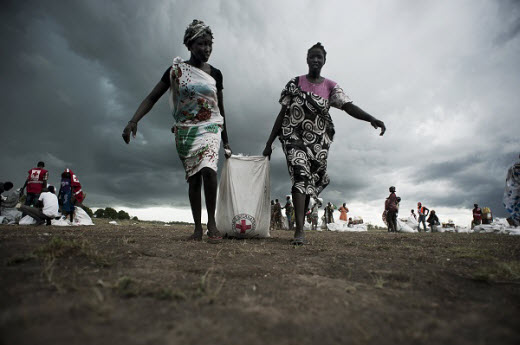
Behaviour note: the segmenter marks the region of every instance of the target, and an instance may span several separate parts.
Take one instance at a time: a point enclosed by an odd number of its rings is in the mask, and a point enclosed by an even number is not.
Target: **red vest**
[[[42,190],[44,183],[46,186],[46,182],[48,178],[48,171],[44,169],[40,168],[34,168],[28,171],[27,193],[40,194]]]
[[[473,218],[476,220],[481,220],[482,216],[482,213],[480,208],[477,208],[473,209]]]
[[[81,185],[77,177],[73,172],[71,169],[66,169],[65,172],[69,172],[71,176],[71,182],[72,194],[76,199],[78,202],[82,203],[84,199],[84,193],[83,193]]]

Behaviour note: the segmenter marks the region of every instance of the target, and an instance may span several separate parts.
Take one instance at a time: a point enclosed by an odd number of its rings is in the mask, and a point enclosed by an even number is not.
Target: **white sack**
[[[55,219],[51,220],[51,225],[56,226],[87,226],[94,225],[91,219],[88,215],[83,209],[79,207],[75,207],[73,221],[71,224],[69,216],[64,216],[59,219]]]
[[[269,230],[270,224],[270,168],[268,158],[263,156],[238,156],[234,155],[225,161],[220,180],[217,201],[216,219],[217,227],[221,233],[233,237],[247,238],[256,237],[264,238],[270,236]]]
[[[32,216],[27,215],[20,219],[19,224],[20,225],[31,225],[36,223],[36,220],[31,217]]]
[[[86,211],[79,207],[75,207],[75,209],[73,219],[73,225],[78,225],[87,226],[94,225],[90,217],[86,212]]]
[[[397,230],[398,232],[409,233],[414,233],[418,232],[417,230],[411,227],[405,222],[400,219],[397,219]],[[413,217],[412,218],[413,220]]]
[[[457,233],[472,233],[473,231],[472,229],[468,227],[456,226],[455,229]]]
[[[347,226],[348,222],[341,220],[337,220],[336,222],[327,224],[327,229],[331,231],[346,232],[354,232],[367,231],[367,227],[366,224],[357,224],[353,225],[350,227]]]

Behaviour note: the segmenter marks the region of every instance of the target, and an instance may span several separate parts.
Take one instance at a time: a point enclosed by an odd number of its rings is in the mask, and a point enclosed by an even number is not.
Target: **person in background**
[[[503,196],[503,204],[506,210],[510,215],[507,219],[508,223],[512,226],[516,227],[520,226],[520,160],[511,166],[508,171],[506,179],[506,184]]]
[[[334,216],[333,218],[334,207],[331,202],[328,202],[327,206],[325,208],[325,224],[334,223]]]
[[[0,182],[0,194],[1,194],[5,191],[4,187],[4,183],[2,182]],[[0,198],[0,209],[1,211],[2,204],[2,198]],[[0,211],[0,216],[1,214],[1,213]]]
[[[347,215],[349,211],[350,210],[346,207],[346,203],[342,203],[344,204],[339,208],[340,216],[339,220],[347,221]]]
[[[411,209],[411,216],[416,220],[417,220],[417,216],[414,211],[414,209]]]
[[[433,210],[432,210],[427,220],[428,223],[430,228],[431,232],[436,232],[437,230],[437,226],[441,224],[440,223],[435,211]]]
[[[15,190],[12,182],[8,181],[4,183],[4,190],[0,198],[1,203],[0,206],[0,215],[6,217],[3,221],[4,223],[13,224],[17,223],[21,217],[21,213],[16,209],[16,206],[19,201],[20,197],[20,192]]]
[[[426,217],[427,217],[429,213],[429,209],[424,206],[422,206],[421,202],[418,202],[417,206],[418,214],[418,231],[421,232],[421,226],[420,228],[421,222],[422,222],[424,229],[425,232],[427,230],[426,225]]]
[[[480,225],[482,222],[482,211],[478,205],[479,204],[474,204],[474,208],[472,211],[473,216],[473,220],[471,225],[471,229],[473,229],[476,225]]]
[[[291,198],[292,197],[288,196],[286,198],[286,203],[284,207],[281,208],[285,209],[285,211],[288,223],[288,230],[294,229],[293,228],[294,219],[293,216],[293,211],[294,209],[292,205]]]
[[[278,199],[275,199],[275,225],[276,229],[282,229],[282,208],[280,203]]]
[[[270,230],[274,230],[275,228],[275,204],[274,200],[271,200],[271,211],[270,226]]]
[[[27,187],[27,193],[25,203],[26,206],[36,206],[41,192],[43,188],[47,187],[48,176],[48,172],[45,168],[44,170],[45,164],[43,161],[37,162],[37,167],[29,170],[28,172],[28,176],[21,190],[21,194],[23,194],[25,188]]]
[[[318,220],[319,219],[318,212],[320,205],[318,202],[315,202],[311,209],[311,229],[313,230],[317,230]]]
[[[387,198],[385,202],[385,206],[386,218],[388,226],[388,232],[397,232],[397,220],[398,206],[398,202],[396,194],[395,195],[396,190],[395,186],[391,186],[389,189],[390,194]]]
[[[14,186],[12,182],[8,181],[4,183],[3,188],[4,190],[1,195],[1,208],[14,208],[18,202],[20,198],[20,194],[13,188]]]
[[[353,221],[351,217],[350,218],[349,216],[348,221],[347,227],[353,227]]]
[[[78,179],[71,169],[66,169],[61,176],[61,184],[58,196],[59,205],[61,206],[62,214],[70,216],[70,222],[73,222],[74,209],[76,204],[81,204],[84,199],[84,194]]]
[[[55,190],[54,186],[48,186],[48,188],[44,188],[40,194],[39,199],[38,199],[40,207],[32,207],[25,205],[21,206],[20,210],[30,216],[36,220],[36,225],[41,225],[45,223],[48,225],[51,225],[51,220],[59,215],[58,208],[59,210],[58,200],[55,194]]]

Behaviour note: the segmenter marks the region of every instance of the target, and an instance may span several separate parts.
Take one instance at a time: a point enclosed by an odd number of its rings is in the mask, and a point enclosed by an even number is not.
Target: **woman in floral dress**
[[[335,131],[329,111],[330,106],[343,110],[355,118],[369,122],[375,128],[381,128],[381,136],[386,130],[384,123],[370,115],[355,105],[337,83],[321,76],[321,70],[326,60],[326,51],[321,44],[317,43],[308,50],[307,55],[308,73],[294,78],[289,81],[281,93],[280,102],[282,106],[264,150],[263,155],[270,156],[272,152],[272,144],[277,136],[280,140],[287,160],[289,173],[293,184],[292,191],[296,222],[296,229],[292,243],[296,245],[304,244],[304,211],[308,206],[311,196],[316,198],[329,183],[329,178],[326,171],[329,148],[333,140]]]
[[[162,95],[170,90],[170,102],[175,123],[171,131],[175,134],[175,141],[178,153],[186,172],[186,178],[189,185],[189,198],[195,225],[194,232],[189,239],[202,241],[203,233],[201,222],[201,195],[203,182],[208,218],[208,236],[210,242],[218,242],[221,238],[215,222],[215,213],[217,189],[217,173],[218,153],[222,139],[227,157],[232,153],[229,147],[224,117],[222,73],[217,69],[207,63],[212,51],[213,36],[210,28],[201,21],[195,20],[187,28],[184,37],[184,43],[190,52],[190,60],[184,61],[179,57],[174,58],[172,66],[167,69],[162,78],[152,91],[143,101],[125,128],[122,135],[127,144],[130,140],[130,132],[135,139],[138,121],[147,114]]]

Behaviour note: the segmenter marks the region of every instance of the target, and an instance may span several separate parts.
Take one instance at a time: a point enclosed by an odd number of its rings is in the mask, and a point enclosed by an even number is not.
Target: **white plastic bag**
[[[79,207],[75,207],[74,215],[73,217],[73,221],[74,225],[80,225],[87,226],[94,225],[90,217],[83,209]]]
[[[226,234],[232,237],[248,238],[257,237],[263,238],[269,237],[270,217],[270,168],[268,158],[263,156],[238,156],[234,155],[225,161],[218,190],[216,217],[217,226],[222,235]]]
[[[399,232],[408,233],[412,233],[419,232],[408,225],[408,224],[409,223],[397,218],[397,231]]]
[[[36,224],[36,220],[30,216],[29,215],[25,215],[27,216],[22,217],[19,222],[19,225],[29,225]]]

